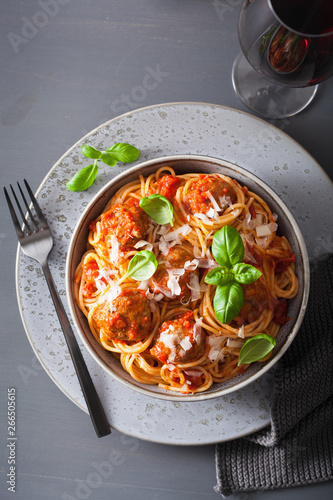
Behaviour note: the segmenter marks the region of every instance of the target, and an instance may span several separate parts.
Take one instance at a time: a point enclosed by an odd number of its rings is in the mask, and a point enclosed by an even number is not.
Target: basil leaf
[[[112,156],[105,152],[102,152],[100,156],[100,160],[104,163],[111,167],[116,165],[117,164],[117,160]]]
[[[243,263],[239,263],[234,266],[232,270],[234,275],[234,279],[239,283],[244,284],[248,284],[252,283],[258,279],[259,279],[262,274],[261,271],[256,268],[255,267],[248,264]]]
[[[110,147],[104,152],[110,155],[116,160],[123,163],[127,163],[135,161],[140,155],[140,151],[135,147],[129,144],[125,143],[118,143]]]
[[[169,200],[165,197],[158,194],[154,194],[147,197],[141,198],[139,204],[142,209],[159,224],[161,225],[169,223],[173,226],[173,207]]]
[[[155,272],[157,268],[158,264],[155,254],[147,250],[143,250],[136,253],[134,257],[130,261],[126,275],[128,277],[130,276],[137,281],[141,281],[149,279]]]
[[[232,270],[229,269],[225,267],[217,267],[208,272],[206,276],[204,282],[213,285],[222,285],[227,283],[233,280],[234,276]]]
[[[244,298],[244,294],[241,285],[233,281],[232,281],[222,285],[218,285],[216,289],[214,298],[213,302],[215,314],[217,318],[221,323],[226,324],[230,323],[238,314],[243,304]]]
[[[85,167],[77,172],[66,184],[67,189],[71,191],[83,191],[90,187],[93,183],[97,175],[98,170],[97,161],[95,161],[94,164]]]
[[[92,185],[98,172],[97,161],[99,159],[109,166],[115,166],[119,160],[124,163],[132,162],[137,159],[140,153],[140,151],[135,147],[126,143],[118,143],[106,150],[108,151],[100,151],[92,146],[86,145],[81,145],[81,151],[86,157],[95,159],[94,164],[87,166],[75,174],[65,186],[71,191],[84,191]]]
[[[276,344],[276,342],[274,338],[266,334],[259,334],[247,340],[241,348],[238,362],[238,366],[241,364],[248,364],[253,362],[258,361],[263,358],[273,349]]]
[[[236,228],[232,226],[226,226],[222,227],[222,229],[216,232],[213,238],[212,247],[212,253],[216,261],[222,266],[231,267],[242,261],[244,257],[244,245],[240,236]]]
[[[82,145],[81,147],[81,151],[83,154],[83,155],[87,157],[87,158],[96,159],[100,158],[102,153],[100,151],[93,147],[88,145]]]

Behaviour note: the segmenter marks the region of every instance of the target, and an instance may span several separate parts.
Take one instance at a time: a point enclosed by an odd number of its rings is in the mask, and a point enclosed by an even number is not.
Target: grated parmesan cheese
[[[244,342],[240,340],[231,338],[228,338],[227,341],[227,346],[233,348],[241,348],[243,346]]]
[[[165,233],[164,236],[165,241],[171,241],[175,238],[180,235],[185,236],[189,234],[192,230],[191,226],[189,224],[185,224],[170,232]]]
[[[177,277],[178,275],[179,277],[185,274],[185,269],[181,268],[175,268],[169,267],[167,271]]]
[[[199,259],[205,255],[204,251],[203,249],[201,253],[199,249],[195,244],[193,247],[193,253],[195,258]]]
[[[168,225],[162,226],[163,227],[156,232],[161,236],[158,247],[160,252],[164,255],[167,255],[169,249],[178,244],[181,244],[182,240],[182,236],[184,237],[189,234],[192,230],[191,226],[189,224],[185,224],[176,229],[177,230],[169,231],[170,227],[169,223]]]
[[[168,333],[172,331],[169,329],[161,332],[159,339],[164,345],[166,348],[173,349],[178,345],[180,344],[180,340],[178,334],[176,333]]]
[[[256,235],[257,237],[261,237],[270,236],[272,233],[271,228],[270,230],[269,224],[264,224],[266,225],[261,225],[256,227]]]
[[[219,201],[220,203],[223,208],[227,205],[229,206],[233,206],[233,204],[231,200],[230,196],[228,196],[222,195],[224,196],[219,196]]]
[[[175,276],[170,269],[167,269],[167,270],[169,277],[168,281],[167,282],[167,286],[173,296],[176,296],[181,294],[181,288],[179,284],[179,276]]]
[[[186,261],[184,264],[184,269],[189,270],[187,271],[191,271],[196,270],[199,264],[199,260],[198,259],[194,259],[191,261]]]
[[[206,284],[200,285],[198,276],[195,274],[191,274],[190,277],[189,284],[188,282],[187,286],[191,291],[191,301],[194,301],[200,299],[201,293],[207,290],[207,286]]]
[[[206,215],[208,215],[206,216],[213,220],[218,220],[219,216],[217,211],[213,208],[211,208],[207,211]]]
[[[143,240],[139,240],[134,246],[134,248],[138,249],[139,248],[146,247],[145,250],[152,251],[153,249],[153,245],[147,241]]]
[[[178,244],[181,244],[181,240],[180,238],[176,238],[173,242],[169,242],[165,241],[163,237],[162,237],[159,242],[159,246],[158,247],[160,252],[165,256],[167,255],[170,249],[174,246]]]
[[[119,264],[118,263],[119,257],[119,243],[115,235],[111,235],[110,238],[111,248],[109,252],[109,256],[110,262],[111,262],[115,265]]]
[[[209,199],[211,202],[213,206],[214,211],[217,213],[221,211],[223,211],[223,209],[219,206],[217,202],[211,193],[209,191]]]
[[[163,293],[160,293],[156,294],[148,289],[147,290],[145,294],[147,298],[151,301],[153,301],[157,302],[163,299],[164,296]]]
[[[244,339],[244,325],[242,325],[238,330],[237,334],[238,336],[239,337],[243,339]]]
[[[201,342],[202,330],[203,323],[202,322],[203,317],[200,317],[195,323],[193,329],[193,335],[195,340],[199,343]]]
[[[163,224],[165,225],[157,226],[156,227],[156,233],[160,235],[164,235],[170,230],[171,226],[170,224]]]
[[[190,341],[186,336],[180,343],[180,345],[184,351],[190,350],[192,346],[191,342]]]
[[[213,334],[208,336],[208,344],[210,348],[207,356],[210,360],[211,361],[216,361],[219,357],[220,359],[223,357],[222,348],[223,345],[225,340],[225,337],[219,336]]]
[[[150,280],[149,278],[148,280],[140,281],[138,286],[137,289],[140,290],[147,290],[149,286]]]
[[[201,258],[200,260],[199,258],[199,268],[210,269],[212,269],[219,266],[216,261],[212,258],[205,259]]]
[[[242,224],[243,228],[251,230],[255,228],[256,224],[256,223],[255,219],[252,219],[251,214],[249,211],[245,216],[243,221]]]
[[[98,291],[100,292],[104,290],[108,284],[112,283],[113,281],[111,277],[112,276],[116,275],[118,272],[105,267],[98,270],[98,274],[95,280],[95,284]],[[107,283],[106,283],[102,280],[104,279]]]
[[[211,223],[211,221],[207,215],[200,213],[194,213],[194,216],[199,219],[206,223]]]
[[[121,294],[122,290],[119,284],[115,282],[111,281],[109,283],[110,287],[108,291],[102,296],[103,302],[106,302],[108,305],[111,313],[115,311],[115,308],[113,304],[113,301]]]

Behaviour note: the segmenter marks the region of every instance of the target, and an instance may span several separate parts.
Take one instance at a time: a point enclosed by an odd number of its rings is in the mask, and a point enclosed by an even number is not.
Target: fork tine
[[[13,222],[17,235],[19,239],[25,236],[22,230],[21,229],[20,224],[18,220],[13,206],[7,191],[5,187],[4,186],[4,190],[7,202],[9,209]]]
[[[18,181],[17,184],[20,191],[21,195],[26,207],[31,220],[34,225],[37,230],[38,228],[37,224],[32,214],[28,204],[27,202],[24,194]]]
[[[18,208],[23,221],[25,226],[28,231],[28,233],[30,233],[32,232],[29,224],[26,219],[22,209],[15,192],[12,186],[13,185],[10,185],[12,193],[14,197]]]
[[[32,191],[26,179],[24,179],[24,182],[26,187],[28,191],[34,207],[38,216],[39,220],[41,221],[45,228],[47,228],[49,227],[46,219]]]

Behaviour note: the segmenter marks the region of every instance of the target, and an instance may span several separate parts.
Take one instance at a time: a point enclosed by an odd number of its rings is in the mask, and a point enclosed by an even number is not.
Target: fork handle
[[[67,344],[81,387],[88,409],[91,418],[98,437],[102,437],[111,433],[111,429],[99,398],[86,365],[82,354],[70,324],[52,277],[47,261],[41,264],[55,307]]]

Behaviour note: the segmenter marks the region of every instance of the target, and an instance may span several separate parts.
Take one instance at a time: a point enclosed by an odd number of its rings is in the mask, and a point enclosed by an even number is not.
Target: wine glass
[[[240,11],[238,27],[239,38],[242,53],[235,61],[232,73],[232,80],[235,91],[242,102],[259,116],[272,119],[290,117],[303,110],[313,100],[318,88],[318,84],[333,75],[333,0],[245,0]]]

